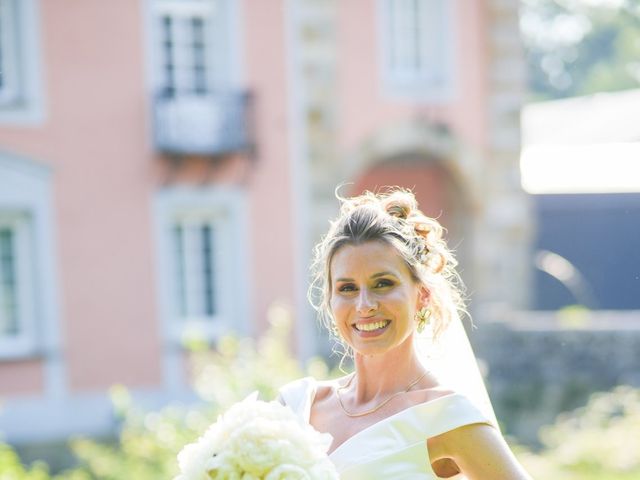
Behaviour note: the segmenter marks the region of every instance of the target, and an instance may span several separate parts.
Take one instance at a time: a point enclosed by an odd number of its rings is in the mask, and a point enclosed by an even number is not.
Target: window
[[[3,342],[28,343],[29,337],[32,333],[33,316],[33,301],[34,295],[30,262],[33,254],[31,247],[28,216],[21,214],[0,211],[0,336]]]
[[[173,241],[176,287],[179,317],[184,320],[206,321],[215,319],[218,308],[218,301],[217,283],[215,278],[217,263],[214,257],[216,226],[216,219],[203,216],[186,215],[175,220],[173,230]]]
[[[16,11],[15,7],[14,0],[0,0],[0,66],[2,74],[0,76],[0,104],[9,104],[18,100],[19,88],[18,56]]]
[[[151,23],[152,81],[154,128],[154,143],[159,151],[174,154],[193,154],[215,156],[246,149],[249,141],[247,116],[248,98],[240,89],[239,54],[238,41],[240,37],[237,7],[238,2],[231,0],[150,0],[152,8]]]
[[[7,123],[36,123],[42,120],[42,101],[41,96],[39,59],[37,17],[38,19],[37,4],[38,0],[0,0],[0,121]]]
[[[244,262],[246,257],[243,195],[234,190],[216,189],[195,189],[173,187],[158,192],[156,200],[156,233],[158,242],[159,290],[160,310],[167,335],[171,341],[181,341],[188,332],[195,331],[204,338],[212,340],[230,330],[243,331],[246,312],[248,290],[246,281]]]
[[[178,18],[168,15],[162,15],[162,89],[169,97],[181,93],[188,93],[203,94],[207,93],[208,87],[207,73],[208,69],[205,54],[205,40],[204,26],[206,16],[195,16],[184,18]]]
[[[380,0],[383,78],[386,91],[395,95],[424,98],[431,100],[446,100],[451,94],[453,76],[452,71],[452,16],[450,0]]]
[[[231,42],[230,8],[225,0],[154,0],[154,6],[153,30],[154,30],[156,56],[156,89],[164,97],[203,96],[218,88],[228,86],[233,75]]]
[[[0,360],[31,357],[44,351],[55,352],[58,347],[58,313],[53,238],[53,225],[51,183],[51,173],[48,168],[28,159],[0,152]]]

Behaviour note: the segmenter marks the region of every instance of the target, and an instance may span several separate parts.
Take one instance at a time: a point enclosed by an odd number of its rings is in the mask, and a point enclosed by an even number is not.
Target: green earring
[[[417,332],[422,333],[426,327],[429,321],[431,315],[431,311],[427,307],[423,307],[416,313],[417,327]]]

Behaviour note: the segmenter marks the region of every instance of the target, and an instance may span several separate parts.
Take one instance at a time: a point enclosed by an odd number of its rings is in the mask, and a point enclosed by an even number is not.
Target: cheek
[[[397,291],[387,296],[385,303],[391,307],[395,309],[405,309],[410,305],[410,300],[409,296],[405,294],[406,293],[401,291]]]
[[[341,325],[348,324],[353,315],[353,311],[351,307],[351,303],[348,299],[340,298],[338,297],[330,303],[332,316],[339,328]]]
[[[329,299],[328,305],[330,310],[333,311],[334,311],[336,304],[336,300],[335,296],[332,295]]]
[[[338,297],[333,297],[330,302],[329,305],[331,310],[335,317],[339,315],[343,312],[345,308],[345,304],[344,300]]]
[[[412,314],[412,310],[413,306],[410,301],[410,299],[405,296],[398,296],[398,297],[389,302],[389,306],[400,318],[404,318],[411,319],[413,315]]]
[[[333,295],[332,295],[329,300],[328,305],[330,311],[335,317],[335,312],[338,305],[338,299]]]

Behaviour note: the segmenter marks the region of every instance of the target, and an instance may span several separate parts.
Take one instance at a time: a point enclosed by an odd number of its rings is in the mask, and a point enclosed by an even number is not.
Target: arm
[[[532,478],[519,463],[497,429],[490,425],[477,423],[460,427],[441,435],[442,455],[454,460],[463,474],[467,476],[469,480],[532,480]]]

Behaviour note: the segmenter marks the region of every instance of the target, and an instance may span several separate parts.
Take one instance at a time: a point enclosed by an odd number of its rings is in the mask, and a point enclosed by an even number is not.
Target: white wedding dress
[[[439,478],[433,470],[429,458],[426,439],[465,425],[479,423],[494,424],[465,396],[457,393],[444,396],[403,410],[372,425],[357,433],[335,449],[329,457],[335,465],[342,480],[380,480],[384,479],[419,480],[430,480]],[[285,385],[280,391],[280,397],[304,422],[309,422],[311,407],[315,397],[317,382],[312,377],[306,377]],[[448,478],[463,479],[461,475]]]

